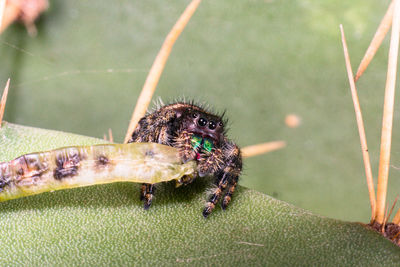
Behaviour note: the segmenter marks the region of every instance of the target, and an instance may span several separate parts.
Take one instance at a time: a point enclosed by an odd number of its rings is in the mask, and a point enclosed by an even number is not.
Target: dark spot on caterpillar
[[[5,186],[6,187],[9,183],[5,181],[6,180],[2,178],[4,177],[0,177],[0,192],[2,192]]]
[[[22,176],[24,173],[24,171],[22,167],[18,169],[16,173],[18,175]]]
[[[19,176],[23,176],[25,171],[24,170],[24,166],[25,168],[27,167],[27,163],[24,156],[20,156],[22,157],[18,157],[15,161],[18,163],[15,166],[15,174]]]
[[[4,177],[0,177],[0,192],[2,192],[5,186],[6,187],[8,184],[5,180],[5,179],[2,178]]]
[[[109,163],[109,159],[105,156],[104,155],[100,155],[99,157],[98,155],[97,162],[98,165],[102,165],[103,166],[108,164]]]
[[[6,170],[8,169],[6,165],[5,167],[1,166],[4,164],[0,164],[0,187],[0,192],[3,191],[4,187],[5,187],[10,184],[10,183],[11,174]]]
[[[41,170],[46,168],[47,167],[42,164],[41,163],[36,156],[26,155],[25,158],[25,160],[29,169],[33,169],[37,171],[41,171]]]
[[[48,168],[48,167],[46,162],[40,162],[39,156],[31,154],[30,154],[20,157],[23,158],[23,162],[21,158],[19,163],[23,165],[21,165],[21,170],[17,171],[17,174],[21,176],[23,175],[27,177],[30,177],[34,179],[37,179],[41,177],[43,173],[47,172]],[[26,166],[26,170],[24,167],[22,166]]]
[[[63,153],[60,153],[56,158],[56,166],[57,166],[53,173],[53,175],[55,179],[59,180],[66,177],[72,177],[78,174],[78,165],[80,161],[80,155],[76,153],[72,155],[67,155]]]
[[[55,169],[53,175],[55,179],[59,180],[63,179],[62,178],[75,176],[77,173],[78,167],[76,166],[69,168],[66,169],[60,168],[59,167]]]
[[[147,156],[151,158],[153,158],[155,154],[153,150],[148,150],[145,152],[145,156]]]
[[[25,155],[24,157],[26,162],[27,162],[28,165],[32,165],[37,164],[37,160],[38,161],[36,156],[32,157],[31,155]]]

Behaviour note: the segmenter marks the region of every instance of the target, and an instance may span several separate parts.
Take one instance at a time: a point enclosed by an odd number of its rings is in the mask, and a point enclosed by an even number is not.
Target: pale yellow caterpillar
[[[0,201],[8,200],[50,191],[115,182],[129,182],[153,184],[168,181],[175,180],[179,183],[181,178],[194,177],[196,170],[196,164],[193,160],[183,164],[177,149],[164,145],[153,143],[133,143],[129,144],[113,144],[86,146],[66,147],[50,151],[26,154],[8,162],[0,163]]]

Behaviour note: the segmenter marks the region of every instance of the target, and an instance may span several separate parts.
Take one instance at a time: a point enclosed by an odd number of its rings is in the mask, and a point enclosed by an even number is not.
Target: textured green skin
[[[171,183],[160,186],[151,210],[144,211],[138,197],[139,186],[128,183],[120,183],[54,192],[0,203],[0,248],[2,252],[0,258],[2,265],[83,265],[124,265],[128,264],[143,265],[157,264],[162,265],[182,264],[207,265],[332,265],[375,265],[396,266],[400,260],[400,249],[379,235],[357,223],[344,222],[314,215],[306,211],[252,190],[240,187],[227,211],[217,208],[209,219],[202,218],[201,212],[209,182],[199,178],[194,184],[176,189]],[[101,140],[70,134],[6,124],[0,131],[0,148],[9,158],[15,155],[14,147],[23,153],[65,145],[62,140],[73,140],[80,144],[97,143]]]

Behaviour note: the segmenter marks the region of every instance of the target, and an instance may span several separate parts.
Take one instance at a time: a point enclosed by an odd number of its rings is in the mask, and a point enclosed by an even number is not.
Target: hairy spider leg
[[[206,205],[203,211],[203,216],[206,217],[210,214],[221,197],[225,188],[228,187],[221,204],[222,209],[226,209],[227,205],[228,205],[235,190],[238,181],[242,166],[241,155],[240,150],[235,144],[227,142],[228,145],[224,147],[222,152],[225,164],[221,166],[216,176],[218,178],[217,181],[218,187],[214,191]]]
[[[146,209],[147,210],[151,205],[155,188],[154,184],[142,184],[141,191],[141,200],[145,201],[144,202],[144,209]]]
[[[147,184],[142,183],[144,184],[141,185],[140,192],[140,200],[143,201],[145,199]]]
[[[175,142],[175,146],[179,148],[180,152],[180,156],[182,157],[183,162],[186,162],[190,160],[196,159],[197,152],[200,144],[199,144],[194,148],[193,134],[189,132],[185,131],[182,131],[180,135],[176,138]]]
[[[238,179],[240,177],[236,176],[234,177],[233,177],[229,183],[228,187],[222,202],[221,205],[222,209],[225,210],[230,202],[233,194],[237,185]]]
[[[228,176],[226,173],[222,173],[222,178],[218,180],[217,180],[216,184],[217,186],[213,191],[202,213],[205,218],[207,218],[210,213],[214,210],[216,204],[219,200],[221,196],[223,191],[226,187],[228,182]]]

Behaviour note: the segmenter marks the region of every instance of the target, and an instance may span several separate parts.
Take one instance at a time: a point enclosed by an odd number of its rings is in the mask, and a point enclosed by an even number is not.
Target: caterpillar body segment
[[[67,147],[44,152],[26,154],[8,162],[0,163],[0,201],[8,200],[50,191],[115,182],[128,182],[152,184],[174,180],[178,180],[185,176],[194,176],[196,172],[196,164],[193,160],[183,164],[177,149],[164,145],[153,143],[132,143],[130,144],[113,144],[86,146]]]

